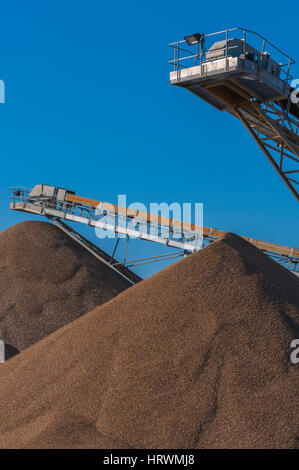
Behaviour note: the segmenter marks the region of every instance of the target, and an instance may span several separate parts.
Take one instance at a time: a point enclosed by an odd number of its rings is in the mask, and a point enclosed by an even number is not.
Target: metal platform
[[[291,102],[292,89],[291,84],[292,79],[291,70],[294,60],[260,35],[242,28],[235,28],[211,34],[200,34],[197,41],[189,45],[187,39],[169,44],[174,52],[174,58],[168,62],[173,65],[174,70],[170,74],[170,84],[187,89],[219,110],[229,112],[240,119],[295,197],[299,203],[299,137],[298,133],[299,125],[299,106]]]

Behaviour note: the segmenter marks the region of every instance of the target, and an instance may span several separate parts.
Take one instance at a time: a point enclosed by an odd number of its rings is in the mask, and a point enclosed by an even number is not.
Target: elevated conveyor
[[[170,84],[184,88],[188,90],[221,111],[227,111],[239,119],[245,126],[296,199],[299,203],[299,98],[292,86],[291,68],[295,61],[260,35],[242,28],[234,28],[219,32],[208,34],[196,34],[186,37],[184,40],[169,44],[174,52],[174,58],[168,62],[173,65],[173,70],[170,74]]]
[[[152,258],[151,262],[164,259],[170,259],[194,252],[223,236],[225,232],[217,229],[209,228],[187,223],[108,203],[79,196],[72,191],[47,185],[37,185],[31,190],[24,188],[12,188],[12,193],[10,205],[11,209],[47,217],[54,221],[76,238],[80,238],[79,234],[66,225],[66,221],[81,223],[93,227],[111,231],[126,236],[127,240],[131,237],[162,244],[180,250],[173,255],[166,255]],[[287,247],[273,243],[265,242],[248,237],[242,237],[288,269],[297,272],[299,265],[299,249]],[[81,237],[86,246],[103,257],[103,253],[85,239]],[[134,260],[127,263],[126,256],[123,264],[132,266],[150,262],[145,260]],[[106,261],[118,269],[121,263],[106,259]],[[121,269],[121,275],[129,276],[127,271]],[[130,279],[135,283],[139,279],[133,279],[130,274]]]

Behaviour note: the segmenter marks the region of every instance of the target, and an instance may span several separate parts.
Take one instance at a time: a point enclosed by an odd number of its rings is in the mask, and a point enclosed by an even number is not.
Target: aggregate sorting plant
[[[173,65],[174,70],[170,74],[170,84],[185,88],[221,111],[227,111],[236,117],[243,123],[299,203],[298,187],[299,159],[299,107],[296,92],[292,86],[291,68],[295,61],[277,47],[258,34],[243,28],[234,28],[210,34],[195,33],[169,45],[174,50],[174,58],[168,62]],[[158,243],[181,250],[172,256],[168,255],[133,260],[129,266],[173,258],[197,251],[205,245],[223,236],[222,231],[186,223],[78,196],[72,191],[63,188],[42,184],[38,184],[31,190],[24,188],[13,188],[10,207],[14,210],[19,210],[45,216],[123,277],[131,284],[135,284],[140,279],[132,278],[132,273],[127,271],[127,246],[123,264],[116,262],[113,258],[118,242],[110,258],[95,245],[66,224],[65,221],[77,222],[113,231],[119,234],[125,234],[128,243],[130,236]],[[299,263],[299,249],[284,246],[243,237],[296,274]]]

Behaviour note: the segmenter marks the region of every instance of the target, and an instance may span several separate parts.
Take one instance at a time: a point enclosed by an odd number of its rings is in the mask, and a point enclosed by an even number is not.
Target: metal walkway
[[[216,229],[198,226],[114,205],[78,196],[74,192],[44,185],[38,185],[31,191],[25,188],[12,188],[10,208],[16,210],[47,217],[52,220],[72,237],[74,237],[99,256],[133,282],[140,280],[133,278],[123,269],[151,262],[172,259],[194,252],[225,235],[223,231]],[[172,254],[162,255],[154,257],[132,260],[127,260],[127,244],[124,260],[121,264],[113,259],[119,239],[117,239],[115,248],[111,259],[100,249],[66,225],[65,221],[82,223],[92,227],[107,230],[124,235],[127,240],[131,237],[162,244],[180,250]],[[295,272],[299,270],[299,249],[287,247],[246,237],[242,237],[288,269]],[[36,187],[44,187],[51,191],[51,196],[38,195],[33,196]],[[57,199],[59,191],[63,191],[63,198]]]

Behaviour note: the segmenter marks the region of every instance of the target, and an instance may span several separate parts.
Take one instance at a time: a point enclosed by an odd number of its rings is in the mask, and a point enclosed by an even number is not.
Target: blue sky
[[[298,60],[294,73],[299,78],[299,53],[297,36],[299,5],[296,1],[284,8],[280,1],[222,2],[192,2],[188,4],[177,1],[126,2],[72,1],[11,1],[1,5],[0,54],[0,77],[6,84],[6,103],[0,105],[1,140],[0,204],[1,214],[0,231],[28,217],[8,210],[9,187],[13,185],[33,186],[38,183],[47,183],[73,189],[80,195],[114,203],[118,194],[127,194],[128,202],[204,202],[204,225],[290,246],[298,246],[298,204],[240,122],[229,115],[219,112],[187,91],[168,85],[170,51],[167,44],[195,31],[211,32],[231,27],[242,26],[259,32]],[[154,252],[152,247],[148,250],[141,241],[132,245],[132,257]],[[138,269],[139,273],[146,276],[158,268],[158,264]],[[104,248],[110,249],[109,242],[103,242]],[[95,237],[83,227],[82,231]]]

